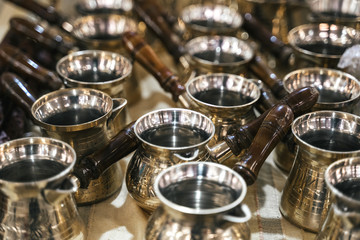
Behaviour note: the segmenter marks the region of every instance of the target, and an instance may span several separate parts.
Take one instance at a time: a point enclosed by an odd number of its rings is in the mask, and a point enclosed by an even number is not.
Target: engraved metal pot
[[[184,33],[183,38],[186,40],[197,37],[207,35],[220,35],[235,36],[239,30],[243,22],[243,18],[242,17],[237,10],[226,5],[223,5],[211,3],[207,3],[203,4],[195,4],[189,5],[183,8],[179,16],[180,26],[184,28]]]
[[[203,114],[187,109],[171,108],[158,110],[145,114],[137,120],[134,127],[134,131],[141,143],[128,164],[126,172],[126,183],[129,194],[133,197],[139,206],[146,211],[151,212],[159,205],[159,200],[155,195],[153,186],[157,175],[163,170],[173,165],[184,162],[195,161],[208,161],[210,156],[207,151],[205,146],[213,136],[215,131],[214,125],[210,119]]]
[[[325,184],[324,173],[329,165],[339,159],[350,157],[360,156],[360,117],[349,113],[334,111],[316,111],[298,117],[292,124],[292,132],[298,145],[295,160],[285,184],[282,194],[280,205],[280,210],[283,216],[292,223],[299,227],[309,231],[315,232],[319,231],[328,213],[330,200],[328,191]]]
[[[235,37],[227,36],[201,36],[190,40],[185,45],[185,49],[186,53],[182,62],[183,75],[184,83],[188,80],[203,74],[214,73],[230,73],[234,74],[247,75],[247,69],[250,62],[254,57],[254,52],[251,46],[244,41]]]
[[[122,55],[113,52],[98,50],[86,50],[82,51],[78,51],[70,53],[59,60],[56,65],[56,71],[62,79],[66,87],[71,88],[77,87],[97,89],[106,93],[113,98],[127,98],[127,95],[131,95],[130,90],[126,95],[125,87],[126,82],[131,81],[132,65],[128,59]],[[120,112],[119,121],[116,121],[117,129],[114,131],[117,132],[124,127],[127,122],[127,106]]]
[[[126,106],[126,100],[122,98],[113,99],[105,93],[98,90],[86,88],[69,88],[51,92],[42,96],[33,103],[31,110],[32,115],[36,124],[41,128],[43,135],[64,141],[68,143],[74,148],[79,159],[96,151],[105,146],[116,133],[116,122],[120,112]],[[96,202],[106,198],[113,194],[121,187],[122,181],[122,171],[119,164],[114,164],[107,170],[102,175],[99,179],[92,181],[88,189],[79,189],[75,195],[75,198],[78,204],[84,204]]]
[[[148,222],[145,237],[150,240],[159,239],[223,239],[250,239],[250,230],[246,222],[252,217],[249,208],[242,202],[246,194],[247,189],[246,184],[242,177],[228,167],[216,163],[204,162],[194,162],[190,163],[183,163],[170,167],[159,174],[156,178],[154,189],[156,195],[160,199],[161,204],[151,216]]]
[[[331,203],[329,212],[325,221],[316,239],[320,240],[324,239],[329,240],[351,240],[360,239],[360,199],[359,195],[360,171],[360,158],[345,158],[337,161],[331,164],[325,171],[325,180],[327,188],[331,196]]]
[[[85,239],[85,226],[78,212],[72,193],[76,192],[77,185],[69,175],[75,165],[76,157],[75,152],[71,146],[59,140],[48,138],[36,137],[13,140],[0,145],[0,194],[1,198],[0,221],[0,239],[43,239],[66,240],[80,240]]]
[[[317,24],[307,24],[301,25],[290,30],[288,34],[288,40],[289,44],[294,50],[295,56],[293,66],[294,70],[296,69],[308,67],[317,67],[336,68],[341,57],[347,48],[360,43],[360,32],[353,28],[341,25],[326,23],[321,23]]]
[[[210,147],[222,141],[231,127],[238,127],[247,124],[256,118],[254,109],[254,105],[260,97],[260,91],[257,85],[252,81],[237,75],[221,73],[214,73],[196,77],[188,82],[186,85],[186,90],[189,97],[190,97],[193,109],[204,114],[211,119],[215,126],[215,134],[211,141],[207,144]],[[225,160],[229,161],[230,159]]]
[[[359,113],[360,87],[360,82],[353,76],[344,72],[333,69],[325,68],[305,68],[293,71],[289,73],[284,77],[283,82],[284,87],[287,92],[290,93],[302,87],[311,86],[316,88],[320,94],[316,104],[312,107],[311,111],[328,110],[333,110],[347,112],[357,114]],[[276,146],[274,157],[274,161],[279,168],[286,172],[289,172],[293,163],[294,155],[293,147],[290,141],[282,141]]]

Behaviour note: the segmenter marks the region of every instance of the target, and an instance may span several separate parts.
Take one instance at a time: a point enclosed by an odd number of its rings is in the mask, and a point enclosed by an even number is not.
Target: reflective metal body
[[[360,2],[357,0],[307,0],[308,5],[312,13],[310,16],[310,21],[315,22],[330,22],[344,25],[352,27],[356,29],[360,29]]]
[[[205,3],[206,4],[195,4],[184,7],[181,12],[179,18],[181,22],[180,26],[184,25],[184,39],[186,40],[200,36],[209,35],[228,35],[235,36],[241,26],[243,22],[242,17],[236,9],[230,7],[225,5]]]
[[[295,56],[294,69],[309,67],[316,67],[336,68],[339,61],[345,49],[359,43],[360,41],[360,32],[350,27],[327,23],[320,23],[318,24],[305,24],[294,28],[289,31],[288,36],[289,45],[294,49]]]
[[[300,25],[308,23],[309,8],[306,3],[302,0],[246,0],[244,1],[240,1],[239,11],[244,13],[249,12],[253,15],[263,24],[267,27],[272,34],[280,39],[285,43],[287,43],[287,34],[291,29]]]
[[[283,84],[286,91],[290,93],[297,89],[307,86],[314,86],[319,92],[319,97],[317,103],[312,107],[311,111],[328,110],[333,110],[347,112],[357,114],[359,113],[360,87],[360,82],[353,76],[344,72],[333,69],[325,68],[305,68],[296,70],[289,73],[283,78]],[[275,163],[285,172],[289,172],[293,163],[294,153],[289,150],[286,142],[282,141],[277,146],[275,150],[274,159]]]
[[[296,157],[284,187],[281,199],[280,210],[284,217],[297,226],[304,229],[314,232],[319,231],[327,215],[330,203],[329,193],[325,184],[324,174],[327,167],[332,163],[342,158],[360,156],[360,148],[358,144],[360,140],[360,117],[349,113],[334,111],[319,111],[306,114],[299,117],[293,122],[292,131],[298,146],[296,153]],[[341,146],[345,149],[336,149]],[[314,140],[317,145],[312,145]],[[306,133],[308,137],[305,140]]]
[[[73,88],[73,87],[92,88],[102,91],[114,98],[127,98],[126,93],[124,90],[124,84],[129,81],[131,81],[132,65],[130,61],[125,57],[119,54],[113,52],[97,50],[85,50],[71,53],[59,60],[56,65],[56,70],[62,79],[66,87]],[[118,128],[119,130],[123,128],[127,122],[127,107],[120,113]],[[127,95],[131,95],[130,91]]]
[[[72,26],[68,26],[71,28],[71,34],[83,44],[85,45],[87,49],[100,50],[115,52],[131,59],[123,43],[122,38],[123,33],[128,31],[135,32],[140,32],[137,25],[137,22],[131,18],[123,15],[115,14],[94,14],[85,16],[78,17],[72,21]],[[127,99],[130,104],[137,102],[141,95],[137,75],[135,70],[135,74],[130,75],[131,80],[125,82],[125,92],[129,92]],[[135,64],[134,68],[136,68]]]
[[[113,99],[105,93],[98,90],[86,88],[70,88],[54,91],[42,96],[32,105],[32,115],[37,125],[41,127],[42,133],[46,136],[61,140],[68,143],[75,149],[78,159],[94,152],[105,146],[112,137],[116,134],[117,128],[117,119],[120,112],[126,105],[126,100],[121,98]],[[100,178],[92,181],[88,189],[79,189],[75,195],[76,200],[78,204],[96,202],[106,198],[115,192],[121,187],[122,179],[122,171],[119,164],[115,164],[105,171]],[[65,113],[72,111],[76,112],[82,110],[95,110],[102,114],[100,117],[79,124],[61,125],[57,125],[46,122],[47,118],[63,113],[65,114],[59,117],[66,119]]]
[[[169,239],[250,239],[250,231],[246,222],[251,218],[251,214],[247,206],[242,203],[247,191],[246,184],[242,177],[228,167],[216,163],[204,162],[198,162],[194,163],[184,163],[173,166],[165,170],[158,175],[155,182],[154,189],[156,195],[160,199],[161,204],[151,216],[148,222],[145,235],[148,240],[160,239],[164,240]],[[228,190],[232,192],[233,196],[229,198],[226,194]],[[188,181],[196,181],[197,185],[193,185]],[[206,187],[207,183],[211,186],[215,185],[218,187]],[[172,194],[170,189],[177,192]]]
[[[107,1],[101,0],[78,0],[77,3],[76,7],[79,12],[82,13],[86,14],[93,13],[116,12],[122,12],[127,13],[131,11],[133,7],[133,1],[131,0],[105,0]]]
[[[246,75],[249,62],[254,58],[254,52],[251,46],[245,42],[235,37],[227,36],[200,36],[202,37],[197,37],[189,41],[185,44],[186,53],[184,56],[185,61],[182,62],[182,67],[184,71],[182,79],[184,79],[184,83],[188,80],[200,75],[210,73],[228,73]]]
[[[196,77],[188,82],[186,85],[186,90],[192,104],[193,109],[204,114],[211,119],[215,126],[215,134],[211,141],[207,144],[210,147],[222,141],[231,127],[241,126],[250,122],[256,118],[253,105],[260,97],[260,91],[257,85],[252,81],[237,75],[221,73],[214,73]],[[197,94],[214,90],[218,91],[220,95],[217,104],[210,103],[198,98]],[[233,98],[235,102],[231,105],[227,105],[229,100],[226,94],[231,94],[223,91],[230,91],[241,97],[242,104],[239,103],[239,98]],[[212,99],[218,98],[213,95]],[[227,161],[231,160],[231,158],[226,160]]]
[[[151,212],[159,205],[159,201],[154,192],[154,184],[156,176],[163,170],[173,165],[184,162],[195,161],[208,161],[210,156],[206,150],[205,146],[213,136],[215,131],[214,125],[209,118],[202,114],[191,110],[176,108],[172,108],[154,111],[146,114],[138,119],[135,124],[135,133],[142,143],[135,152],[127,166],[126,175],[126,183],[129,194],[134,198],[138,205],[146,211]],[[187,126],[195,130],[200,129],[206,133],[206,138],[201,142],[196,144],[188,143],[182,146],[176,146],[177,136],[170,133],[173,142],[171,147],[160,145],[144,139],[142,135],[146,130],[155,128],[159,130],[163,126],[168,126],[172,126],[172,132],[176,132],[180,127]],[[165,139],[169,139],[169,136],[164,136]]]
[[[0,193],[1,197],[0,220],[0,225],[1,229],[0,234],[0,239],[43,239],[66,240],[80,240],[85,239],[85,227],[79,214],[72,194],[77,190],[77,185],[72,180],[69,175],[75,165],[76,157],[75,151],[67,144],[61,141],[49,138],[33,137],[35,138],[23,138],[11,141],[0,145],[0,171],[2,174],[4,169],[26,161],[31,160],[34,168],[37,163],[46,160],[50,162],[56,162],[62,165],[63,169],[50,169],[45,166],[39,168],[39,172],[35,172],[35,176],[30,175],[32,169],[26,169],[16,168],[27,172],[29,179],[13,179],[7,180],[8,176],[0,174]],[[53,171],[51,175],[40,177],[40,173],[49,171]],[[18,177],[22,173],[17,173]]]
[[[360,239],[360,200],[358,196],[359,187],[353,188],[353,192],[348,192],[350,189],[342,189],[339,185],[346,183],[353,182],[354,184],[358,184],[360,180],[360,158],[348,158],[339,160],[330,165],[325,172],[325,180],[327,188],[331,195],[331,204],[329,212],[325,221],[316,239],[319,240],[323,239],[330,240],[351,240]],[[355,194],[352,196],[348,194]]]

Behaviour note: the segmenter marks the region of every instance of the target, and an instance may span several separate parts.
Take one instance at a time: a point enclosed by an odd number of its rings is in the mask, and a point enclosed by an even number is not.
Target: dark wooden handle
[[[51,24],[57,25],[61,27],[62,23],[65,21],[63,17],[57,12],[56,11],[54,7],[50,6],[45,6],[41,4],[37,1],[31,0],[6,0],[22,8],[27,11],[29,11],[35,14],[44,20],[50,23]]]
[[[27,85],[20,77],[13,73],[7,72],[6,72],[2,74],[0,78],[0,82],[1,90],[3,94],[8,96],[21,107],[22,107],[25,112],[30,116],[31,116],[31,108],[32,104],[36,101],[36,97],[32,91]]]
[[[234,166],[233,169],[241,175],[249,186],[254,183],[263,164],[271,152],[279,142],[281,138],[285,136],[292,123],[294,116],[289,106],[285,105],[279,105],[271,110],[267,115],[261,125],[259,130],[256,135],[252,143],[245,153]]]
[[[245,13],[243,16],[244,21],[243,26],[244,30],[248,32],[251,37],[260,42],[261,45],[271,53],[283,64],[289,65],[289,60],[293,52],[292,48],[288,46],[283,42],[275,36],[260,22],[250,13]]]
[[[167,21],[164,17],[162,7],[154,0],[138,0],[134,2],[134,9],[139,16],[146,24],[156,35],[162,42],[167,50],[175,60],[177,63],[180,57],[184,54],[184,48],[179,37],[173,32],[170,26]]]
[[[258,55],[256,55],[252,61],[251,61],[249,66],[251,71],[265,83],[271,90],[274,95],[279,99],[287,95],[287,93],[283,86],[283,82],[282,81],[267,65],[262,58]]]
[[[25,76],[29,79],[33,79],[33,80],[38,82],[40,86],[45,86],[51,90],[56,90],[60,88],[63,84],[60,78],[54,72],[49,70],[37,63],[26,55],[19,49],[7,44],[3,44],[0,48],[0,61],[4,64],[12,69],[20,75]]]
[[[251,122],[236,129],[233,128],[229,130],[227,135],[224,139],[234,155],[239,155],[243,149],[245,149],[249,147],[258,131],[261,124],[271,109],[263,113],[257,118]],[[298,89],[288,95],[279,101],[279,103],[272,108],[273,109],[281,105],[285,105],[289,106],[293,113],[296,117],[308,112],[317,101],[319,94],[315,87],[303,87],[305,88]]]
[[[59,34],[50,34],[48,30],[38,24],[29,21],[23,18],[18,17],[14,17],[10,19],[10,29],[11,29],[35,41],[44,47],[54,52],[58,52],[62,55],[67,55],[69,51],[75,47],[72,43],[63,41],[63,37]]]
[[[75,167],[74,173],[79,180],[81,188],[87,188],[89,184],[90,180],[98,178],[107,168],[132,152],[137,149],[140,143],[134,132],[134,127],[135,121],[129,124],[114,137],[110,141],[104,148],[80,160],[79,166]]]
[[[185,87],[180,83],[178,78],[158,57],[155,53],[153,49],[147,44],[143,38],[136,33],[132,32],[127,32],[123,34],[123,41],[126,48],[133,57],[137,61],[148,71],[157,79],[161,86],[164,90],[171,93],[174,101],[177,101],[180,95],[185,92]]]

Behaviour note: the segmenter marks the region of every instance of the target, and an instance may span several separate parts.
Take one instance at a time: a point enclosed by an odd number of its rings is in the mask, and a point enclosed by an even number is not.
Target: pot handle
[[[56,73],[45,68],[40,65],[31,59],[19,49],[8,44],[3,44],[0,48],[0,61],[8,67],[22,76],[26,76],[26,78],[36,81],[41,89],[43,85],[51,90],[57,90],[63,86],[62,80],[58,77]]]
[[[224,215],[223,214],[222,219],[229,222],[238,223],[243,223],[249,221],[251,218],[251,212],[249,208],[246,204],[239,204],[241,205],[236,208],[236,213],[232,215]]]
[[[19,0],[7,0],[7,1],[16,5],[22,8],[27,11],[29,11],[35,14],[44,20],[50,23],[50,24],[54,24],[60,26],[61,26],[64,21],[64,18],[57,12],[53,6],[45,6],[33,0],[25,0],[27,1]]]
[[[82,159],[80,159],[79,163],[75,169],[73,173],[79,180],[81,188],[87,188],[91,180],[96,179],[110,166],[137,149],[140,143],[134,131],[135,121],[129,124],[115,136],[114,136],[104,148]]]
[[[174,156],[181,160],[186,162],[195,160],[198,157],[199,153],[199,149],[197,149],[191,153],[191,156],[187,156],[185,157],[177,153],[174,154]]]
[[[263,164],[269,155],[278,143],[285,135],[290,127],[294,117],[293,113],[288,105],[281,105],[270,111],[267,115],[261,125],[259,130],[253,140],[250,146],[244,154],[240,158],[233,168],[237,172],[242,176],[248,185],[252,185],[254,183]]]
[[[127,100],[124,98],[113,98],[113,108],[110,116],[107,121],[107,125],[109,126],[115,121],[117,117],[120,113],[125,107],[127,103]]]
[[[150,45],[147,44],[143,38],[134,32],[125,32],[122,37],[125,47],[135,60],[139,62],[145,69],[155,77],[165,91],[170,92],[174,101],[178,101],[180,95],[185,92],[185,88],[180,82],[178,76],[173,73],[158,57]]]
[[[29,38],[34,40],[42,46],[53,51],[58,52],[62,55],[67,55],[71,50],[75,48],[75,45],[69,41],[64,41],[63,35],[55,34],[50,34],[49,31],[40,25],[29,21],[23,18],[18,17],[14,17],[10,19],[10,29],[11,29],[22,34]]]
[[[234,155],[239,155],[243,149],[248,148],[252,142],[254,137],[259,129],[263,121],[267,115],[272,109],[269,109],[258,117],[258,118],[248,124],[244,125],[237,129],[233,128],[228,131],[228,133],[224,139]],[[290,107],[295,117],[299,116],[309,111],[314,105],[317,101],[319,94],[315,87],[306,87],[295,90],[291,93],[279,101],[279,103],[272,108],[274,108],[282,104],[284,104]]]
[[[45,201],[50,204],[52,205],[56,205],[61,201],[63,200],[71,194],[75,193],[78,189],[79,184],[77,179],[73,176],[69,175],[59,183],[53,183],[45,187],[42,191],[42,195]]]
[[[31,112],[31,108],[32,104],[36,101],[36,97],[34,95],[32,91],[22,79],[15,74],[9,72],[5,72],[1,75],[0,80],[0,84],[2,91],[4,95],[8,95],[14,101],[29,115],[27,116],[32,116]]]

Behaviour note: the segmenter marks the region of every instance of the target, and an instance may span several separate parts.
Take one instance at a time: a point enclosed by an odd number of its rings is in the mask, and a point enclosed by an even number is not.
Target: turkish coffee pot
[[[329,110],[341,111],[356,114],[358,113],[358,105],[360,98],[360,82],[353,76],[345,72],[334,69],[317,67],[312,68],[305,68],[296,70],[289,73],[283,78],[284,87],[288,93],[290,93],[299,88],[307,86],[313,86],[319,91],[319,98],[310,111]],[[288,136],[286,141],[281,141],[274,150],[274,161],[278,167],[282,169],[286,173],[290,172],[295,156],[295,143],[291,139],[292,137]]]
[[[119,114],[126,104],[126,100],[121,98],[113,99],[105,93],[98,90],[86,88],[70,88],[57,90],[44,95],[37,99],[23,81],[13,73],[4,73],[1,77],[1,83],[4,89],[7,89],[10,95],[26,110],[36,126],[40,127],[42,135],[65,141],[71,145],[76,151],[78,160],[106,146],[109,142],[118,132],[117,123]],[[106,170],[100,178],[93,180],[87,189],[79,189],[74,196],[78,204],[86,204],[96,202],[104,199],[110,196],[120,189],[122,182],[122,171],[119,164],[114,164]]]
[[[70,145],[62,141],[50,138],[40,137],[30,137],[13,140],[0,145],[0,194],[1,198],[0,237],[3,239],[36,239],[79,240],[85,239],[86,235],[85,226],[79,214],[73,195],[78,189],[77,183],[70,176],[76,162],[76,153]]]

